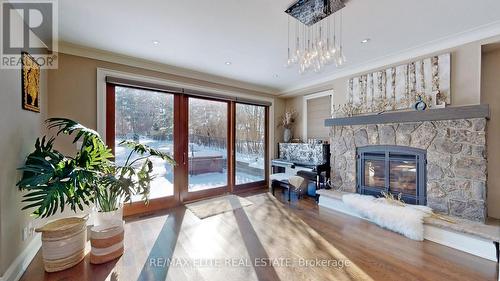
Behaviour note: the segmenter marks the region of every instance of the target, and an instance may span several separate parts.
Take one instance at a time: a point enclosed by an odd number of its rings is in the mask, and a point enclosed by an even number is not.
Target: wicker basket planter
[[[82,218],[74,217],[69,217],[51,222],[42,227],[34,231],[42,233],[42,254],[44,267],[47,272],[54,272],[61,271],[74,266],[84,259],[85,255],[85,249],[87,238],[87,229],[86,225],[87,217]]]
[[[108,262],[115,259],[119,257],[123,254],[124,250],[124,246],[123,242],[124,238],[124,223],[122,220],[121,222],[113,225],[105,225],[95,226],[91,228],[91,242],[90,263],[95,264],[100,264]]]

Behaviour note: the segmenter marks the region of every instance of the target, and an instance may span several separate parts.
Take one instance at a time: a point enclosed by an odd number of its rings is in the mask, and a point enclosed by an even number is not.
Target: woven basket
[[[123,240],[124,238],[124,222],[122,221],[119,223],[113,224],[108,226],[104,225],[96,226],[91,228],[91,242],[90,263],[95,264],[100,264],[108,262],[115,259],[119,257],[123,254],[124,250]]]
[[[48,223],[34,231],[42,233],[42,254],[45,270],[48,272],[55,272],[64,270],[78,264],[85,256],[85,249],[87,238],[87,229],[86,225],[87,217],[80,218],[76,217],[72,217],[61,219]]]

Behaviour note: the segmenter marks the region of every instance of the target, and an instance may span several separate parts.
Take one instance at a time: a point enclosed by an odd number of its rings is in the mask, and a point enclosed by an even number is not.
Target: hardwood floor
[[[318,208],[313,199],[309,198],[298,200],[294,197],[291,203],[278,190],[275,195],[282,204],[265,194],[247,193],[240,194],[255,203],[248,207],[201,220],[183,206],[149,216],[128,218],[125,227],[125,254],[118,260],[102,265],[92,265],[88,263],[88,257],[74,268],[62,272],[49,274],[44,272],[39,252],[20,280],[176,280],[287,280],[497,280],[498,264],[428,241],[416,242],[362,220]],[[307,260],[337,260],[346,263],[342,269],[339,265],[287,266],[281,258],[307,257]],[[266,261],[275,261],[274,266],[262,264]],[[170,258],[171,264],[170,268],[166,265]],[[257,260],[263,263],[248,262]]]

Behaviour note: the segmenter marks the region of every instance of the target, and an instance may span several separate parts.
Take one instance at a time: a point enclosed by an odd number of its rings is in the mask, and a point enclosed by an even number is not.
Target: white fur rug
[[[424,240],[424,229],[423,222],[424,218],[430,216],[432,212],[431,208],[425,206],[407,205],[403,207],[388,203],[385,198],[376,198],[372,196],[356,194],[347,194],[342,197],[343,202],[349,207],[356,211],[359,215],[382,227],[401,234],[413,240],[422,241]]]

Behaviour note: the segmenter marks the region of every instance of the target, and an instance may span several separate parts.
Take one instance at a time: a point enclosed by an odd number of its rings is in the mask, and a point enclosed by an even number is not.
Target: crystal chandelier
[[[327,65],[334,64],[338,67],[342,66],[346,61],[343,49],[342,25],[343,21],[342,9],[345,5],[342,0],[299,0],[284,12],[290,15],[288,19],[288,58],[286,64],[287,68],[298,64],[300,74],[310,71],[319,72]]]

